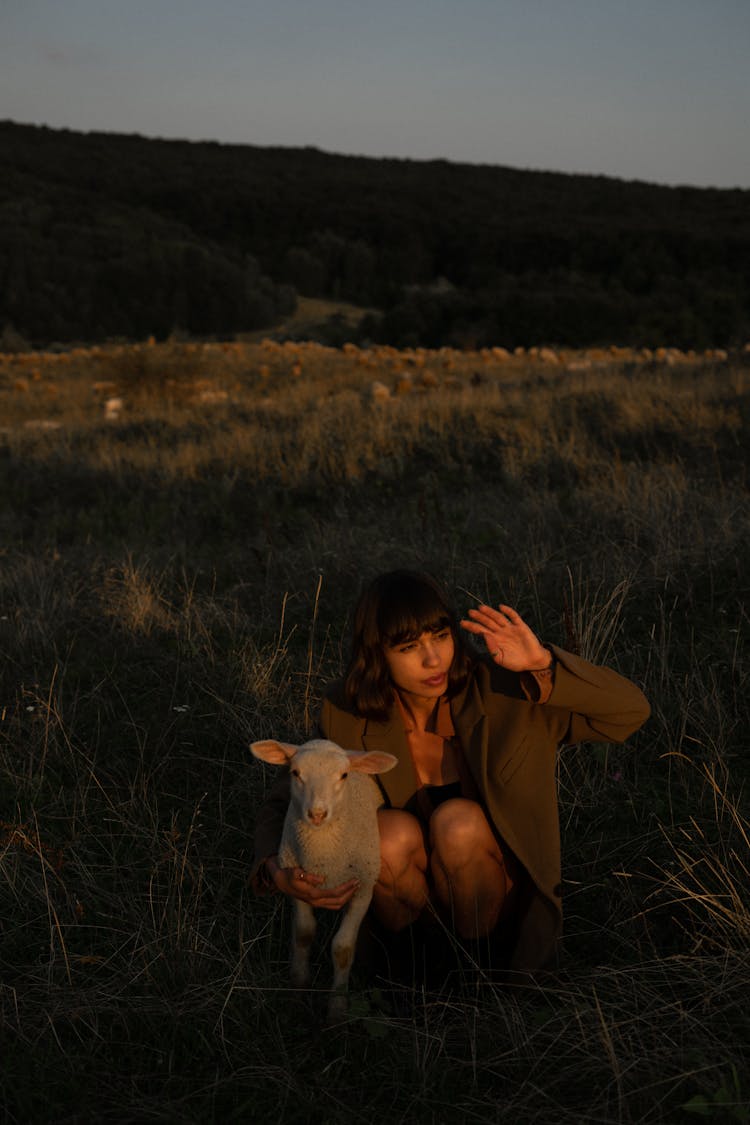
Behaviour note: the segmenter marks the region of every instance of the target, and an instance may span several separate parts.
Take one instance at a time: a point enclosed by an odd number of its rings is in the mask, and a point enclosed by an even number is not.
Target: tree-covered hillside
[[[338,298],[382,311],[365,319],[361,331],[371,338],[400,345],[585,344],[608,342],[702,346],[740,343],[750,337],[750,192],[662,187],[599,177],[527,172],[498,167],[334,156],[314,149],[287,149],[151,140],[136,136],[76,133],[0,122],[0,326],[37,344],[58,340],[162,336],[178,329],[199,335],[226,334],[270,325],[293,306],[295,294]]]

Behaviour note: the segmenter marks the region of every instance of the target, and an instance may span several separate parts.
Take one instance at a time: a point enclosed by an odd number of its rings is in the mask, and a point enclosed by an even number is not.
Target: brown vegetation
[[[3,1024],[3,1110],[8,1121],[327,1120],[414,1121],[454,1120],[652,1125],[702,1116],[747,1123],[750,955],[748,729],[750,368],[747,354],[632,353],[621,349],[519,354],[284,344],[272,341],[149,344],[0,357],[0,1001]],[[444,577],[464,609],[477,598],[514,603],[545,637],[616,667],[642,684],[653,706],[652,720],[625,747],[571,746],[559,758],[566,938],[562,968],[540,984],[512,993],[470,964],[441,992],[397,986],[389,993],[361,977],[347,1023],[320,1036],[317,1015],[286,984],[285,912],[246,888],[253,814],[269,780],[249,758],[248,741],[274,736],[296,742],[308,734],[323,685],[339,673],[347,646],[347,616],[363,578],[396,564],[426,566]]]

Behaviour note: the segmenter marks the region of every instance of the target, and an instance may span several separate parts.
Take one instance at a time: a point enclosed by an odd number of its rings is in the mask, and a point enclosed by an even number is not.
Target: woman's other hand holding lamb
[[[461,626],[469,632],[483,637],[490,655],[497,664],[511,671],[519,672],[544,670],[552,665],[552,657],[550,651],[542,645],[537,636],[512,607],[501,604],[497,610],[483,604],[468,611],[468,619],[461,620]]]
[[[322,876],[306,871],[299,867],[282,868],[279,864],[277,857],[273,856],[266,860],[266,868],[275,886],[280,892],[304,902],[317,909],[340,910],[349,902],[359,886],[358,879],[350,880],[333,888],[323,887],[324,880]]]

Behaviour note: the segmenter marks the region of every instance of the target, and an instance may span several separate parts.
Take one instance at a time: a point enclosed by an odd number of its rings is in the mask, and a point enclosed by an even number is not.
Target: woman
[[[395,934],[435,912],[463,941],[488,937],[505,950],[507,967],[530,972],[551,963],[562,926],[559,833],[555,777],[556,751],[563,744],[586,740],[622,742],[649,716],[649,705],[638,687],[611,670],[596,666],[553,645],[544,645],[512,607],[479,605],[459,624],[440,585],[427,574],[399,570],[377,577],[362,595],[355,611],[351,660],[344,680],[327,691],[320,714],[319,733],[348,749],[385,750],[398,757],[398,765],[378,779],[385,800],[379,814],[382,867],[370,910],[384,930]],[[280,868],[276,855],[289,792],[285,777],[275,787],[258,817],[254,885],[273,888],[319,907],[340,910],[354,893],[353,883],[326,889],[316,872]],[[483,657],[472,656],[464,645],[460,628],[479,637],[487,651]]]

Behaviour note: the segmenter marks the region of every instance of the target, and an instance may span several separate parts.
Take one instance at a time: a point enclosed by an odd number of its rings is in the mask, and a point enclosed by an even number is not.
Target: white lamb
[[[324,877],[326,886],[334,887],[356,877],[360,885],[343,912],[344,916],[332,940],[333,988],[328,1008],[329,1019],[341,1019],[347,1011],[346,993],[359,926],[368,908],[380,868],[380,846],[376,812],[383,798],[371,775],[391,769],[398,761],[392,754],[376,751],[347,751],[328,740],[312,740],[299,747],[270,740],[250,744],[253,755],[274,765],[290,765],[291,794],[278,855],[281,867],[297,867]],[[316,928],[314,909],[295,898],[291,961],[291,981],[300,988],[309,984],[309,952]]]

